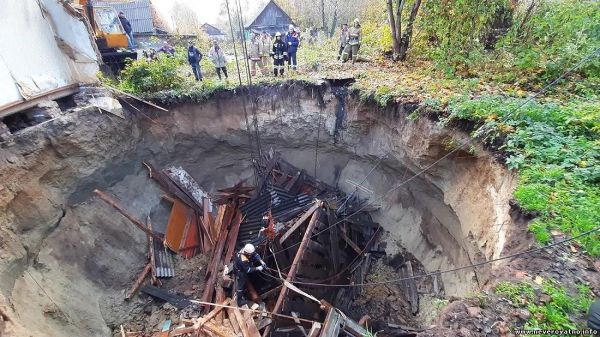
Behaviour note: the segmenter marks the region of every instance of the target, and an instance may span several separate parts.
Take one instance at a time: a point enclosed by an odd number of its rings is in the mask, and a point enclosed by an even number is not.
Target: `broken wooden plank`
[[[294,318],[294,323],[295,321],[296,325],[305,337],[308,337],[308,334],[306,330],[302,325],[299,319],[298,318],[299,316],[297,312],[291,312],[291,314]]]
[[[226,299],[218,304],[222,305],[220,306],[216,306],[212,311],[200,318],[196,324],[198,328],[199,327],[203,326],[204,324],[213,318],[222,311],[224,310],[225,306],[229,305],[231,299]]]
[[[322,328],[322,324],[318,322],[313,322],[311,328],[308,333],[308,337],[318,337],[320,332]]]
[[[237,322],[241,332],[244,337],[251,337],[249,330],[244,317],[243,316],[241,312],[238,308],[233,308],[232,310],[235,316],[235,319]]]
[[[117,201],[113,199],[102,191],[96,189],[94,192],[97,196],[115,209],[134,224],[137,227],[143,231],[148,235],[150,235],[158,240],[162,240],[163,236],[148,229],[145,224],[140,221],[130,214],[123,208],[119,205]]]
[[[411,311],[413,315],[418,313],[419,309],[419,298],[416,283],[414,278],[414,274],[411,261],[407,261],[405,264],[407,273],[407,275],[410,279],[407,280],[409,295],[408,299],[411,305]]]
[[[339,228],[342,235],[341,235],[344,240],[355,252],[360,255],[362,253],[362,249],[355,243],[354,243],[348,235],[345,228],[342,226],[339,227]]]
[[[245,337],[259,337],[261,336],[259,331],[255,324],[252,313],[252,311],[246,310],[245,309],[243,313],[243,314],[246,325],[247,326],[249,335],[245,335]],[[244,309],[248,308],[245,304]]]
[[[286,281],[292,283],[295,278],[297,272],[299,268],[300,261],[301,261],[313,231],[319,219],[321,213],[319,208],[321,204],[320,201],[316,201],[317,208],[313,213],[310,221],[305,231],[303,238],[294,258],[290,269],[286,278]],[[282,308],[286,297],[288,288],[284,285],[281,290],[273,311],[274,314],[278,314]],[[264,331],[263,336],[265,337],[269,336],[271,326],[267,326]]]
[[[364,327],[348,317],[348,316],[344,315],[342,318],[342,324],[344,331],[356,337],[362,337],[367,336],[370,334],[369,333]]]
[[[163,111],[167,112],[170,111],[166,109],[153,103],[146,100],[140,98],[136,96],[120,90],[104,83],[104,86],[110,90],[133,99],[134,99],[146,104]]]
[[[242,221],[241,213],[238,213],[238,215],[230,226],[230,230],[228,239],[228,245],[226,251],[225,257],[223,262],[227,266],[231,261],[235,252],[235,247],[237,240],[239,234],[240,226],[243,220]]]
[[[288,239],[290,235],[302,225],[315,211],[320,206],[320,202],[316,201],[313,206],[300,217],[289,230],[287,230],[285,234],[280,238],[279,242],[282,243],[287,239]]]
[[[207,276],[207,281],[204,288],[202,298],[202,302],[212,302],[212,298],[215,288],[216,279],[219,273],[219,266],[221,266],[222,256],[228,234],[229,223],[234,213],[239,214],[236,216],[240,217],[239,213],[236,206],[221,205],[222,214],[229,213],[223,221],[227,221],[221,227],[224,229],[221,231],[209,265]],[[205,305],[205,311],[210,307],[206,306]],[[229,212],[225,211],[229,210]]]
[[[218,327],[210,322],[207,322],[204,327],[207,330],[215,334],[219,337],[235,337],[226,333]]]
[[[217,303],[221,303],[228,302],[226,298],[224,290],[222,284],[222,280],[218,280],[216,287],[216,301]],[[223,314],[223,310],[222,310],[217,313],[215,319],[217,323],[222,324],[224,315]]]
[[[121,337],[126,337],[126,335],[123,325],[120,325],[120,329]]]
[[[332,306],[329,310],[322,327],[320,337],[338,337],[341,327],[342,317],[337,310]]]
[[[338,236],[336,222],[335,210],[329,207],[328,212],[329,240],[329,252],[330,252],[329,256],[331,263],[333,274],[337,274],[339,267],[339,260],[340,262],[339,253],[339,249]]]
[[[127,294],[125,298],[130,299],[138,290],[146,277],[151,270],[151,263],[148,263],[138,277],[130,290]]]
[[[237,336],[241,331],[240,326],[238,322],[233,308],[226,308],[229,320],[233,329]]]

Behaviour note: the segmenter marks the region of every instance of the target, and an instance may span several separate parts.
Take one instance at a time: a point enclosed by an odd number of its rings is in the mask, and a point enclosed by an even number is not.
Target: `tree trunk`
[[[325,0],[321,0],[321,7],[322,23],[322,27],[323,31],[326,31],[327,27],[326,25],[325,14]]]
[[[408,20],[406,28],[400,42],[400,46],[399,57],[400,61],[405,61],[407,56],[408,49],[409,49],[412,36],[413,27],[419,8],[421,4],[421,0],[415,0]]]
[[[402,14],[403,8],[406,2],[405,0],[397,0],[396,17],[396,34],[398,38],[399,39],[400,39],[402,32],[401,24],[402,22]]]
[[[334,3],[333,19],[332,22],[331,28],[329,33],[329,37],[333,37],[335,33],[338,19],[338,1],[336,0]]]
[[[392,1],[394,0],[387,0],[387,8],[389,19],[389,23],[392,35],[392,45],[393,55],[392,57],[394,61],[398,59],[400,48],[399,39],[396,28],[397,27],[396,22],[394,15]],[[397,19],[400,20],[400,18]]]

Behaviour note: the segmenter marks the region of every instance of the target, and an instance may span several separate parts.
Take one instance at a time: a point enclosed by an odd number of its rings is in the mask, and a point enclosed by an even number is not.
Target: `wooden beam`
[[[157,285],[158,285],[158,281],[157,276],[155,260],[154,249],[153,237],[149,235],[147,236],[148,240],[149,250],[151,269],[151,276],[152,284]],[[150,216],[148,215],[146,220],[147,228],[151,231],[153,231]]]
[[[343,323],[343,327],[344,331],[356,337],[360,337],[367,336],[369,335],[368,331],[362,326],[353,320],[347,317],[347,316],[343,316],[345,317],[342,317]]]
[[[290,235],[302,225],[314,212],[320,206],[320,202],[316,201],[312,207],[302,215],[300,219],[298,219],[290,229],[281,237],[279,241],[281,245],[286,239],[288,239]]]
[[[342,237],[355,252],[360,255],[362,252],[361,248],[351,240],[351,239],[348,235],[344,227],[342,226],[339,227],[341,234]]]
[[[127,294],[125,298],[130,299],[138,290],[141,286],[144,280],[148,274],[151,270],[151,263],[148,263],[145,267],[141,274],[140,274],[130,290]]]
[[[223,205],[219,207],[226,210],[229,209],[229,212],[223,211],[223,213],[228,213],[224,220],[225,222],[221,227],[224,229],[220,231],[218,240],[211,259],[208,270],[207,281],[203,290],[202,301],[207,302],[212,302],[212,298],[215,288],[216,279],[219,274],[219,267],[221,264],[223,252],[228,234],[228,228],[234,213],[236,214],[236,221],[241,220],[241,215],[237,210],[237,205],[234,204],[233,206]],[[205,306],[205,310],[209,309],[209,306]]]
[[[204,327],[206,329],[220,337],[235,337],[228,334],[227,334],[223,331],[213,324],[209,322],[208,321]]]
[[[311,328],[308,333],[308,337],[318,337],[322,327],[322,324],[318,322],[313,322]]]
[[[102,191],[96,189],[94,192],[97,196],[115,209],[134,224],[134,225],[147,234],[157,239],[163,241],[163,236],[148,229],[145,224],[140,221],[130,214],[123,208],[118,204],[118,202],[113,199]]]
[[[126,337],[126,335],[123,325],[120,325],[120,329],[121,337]]]
[[[236,317],[235,313],[233,308],[226,308],[227,314],[228,312],[228,317],[233,329],[237,336],[241,331],[241,329]]]
[[[235,247],[237,240],[242,220],[241,216],[238,222],[238,219],[235,220],[230,227],[229,235],[228,240],[228,244],[224,260],[224,264],[228,265],[231,261],[235,252]]]
[[[235,320],[236,320],[242,333],[243,337],[251,337],[248,327],[242,314],[238,308],[233,308],[232,310],[235,316]]]
[[[334,307],[330,307],[327,315],[325,319],[323,327],[322,326],[320,337],[338,337],[341,327],[342,317]]]
[[[230,301],[230,299],[225,299],[224,301],[219,303],[219,304],[224,306],[216,306],[212,311],[200,318],[196,324],[194,324],[198,327],[200,327],[213,318],[223,310],[225,305],[229,305]]]
[[[287,276],[286,281],[292,283],[295,278],[297,272],[299,268],[300,261],[301,261],[309,241],[315,228],[321,214],[319,206],[321,205],[319,201],[316,203],[317,207],[313,213],[310,221],[304,234],[303,238],[294,258],[289,272]],[[282,308],[287,294],[288,286],[283,285],[276,303],[272,313],[278,314]],[[263,333],[263,337],[268,337],[272,326],[267,326]]]
[[[120,94],[134,99],[144,103],[158,109],[163,111],[168,112],[168,110],[151,102],[142,99],[134,95],[125,92],[111,86],[104,84],[105,87],[115,92]]]
[[[245,337],[261,337],[260,333],[258,329],[255,324],[253,317],[252,312],[248,310],[244,310],[243,314],[245,321],[246,324],[248,328],[249,335]]]

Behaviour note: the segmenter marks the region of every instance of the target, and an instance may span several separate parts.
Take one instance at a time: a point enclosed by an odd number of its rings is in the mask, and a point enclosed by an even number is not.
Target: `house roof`
[[[154,33],[154,27],[152,19],[152,13],[150,0],[134,0],[121,3],[105,1],[95,1],[94,4],[101,5],[107,5],[113,7],[117,12],[122,11],[130,22],[132,26],[133,33]]]
[[[207,23],[206,23],[201,26],[201,27],[207,34],[211,36],[220,35],[225,35],[220,29],[214,26]]]
[[[270,1],[265,4],[265,5],[256,15],[245,28],[247,29],[251,29],[252,27],[256,25],[256,22],[261,16],[269,7],[271,4],[276,7],[276,9],[280,11],[289,21],[289,22],[293,24],[293,20],[291,18],[274,0],[270,0]]]

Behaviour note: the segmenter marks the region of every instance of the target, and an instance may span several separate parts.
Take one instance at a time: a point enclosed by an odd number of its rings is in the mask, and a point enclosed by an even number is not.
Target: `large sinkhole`
[[[124,103],[124,118],[81,104],[57,118],[16,132],[0,149],[1,168],[0,265],[0,304],[15,314],[16,329],[27,335],[62,336],[108,336],[121,324],[136,320],[150,326],[162,323],[148,295],[138,295],[126,302],[123,298],[146,262],[146,236],[92,193],[97,188],[117,198],[123,207],[140,220],[149,218],[158,228],[165,220],[163,191],[148,176],[143,160],[157,167],[183,167],[208,194],[243,181],[254,184],[252,157],[257,158],[257,135],[263,154],[276,153],[286,162],[327,185],[371,202],[371,220],[384,228],[377,247],[383,251],[364,278],[367,283],[406,276],[405,261],[412,261],[414,274],[451,269],[500,256],[513,225],[509,213],[509,201],[515,180],[485,149],[474,146],[453,153],[419,175],[413,177],[469,138],[462,130],[442,128],[425,113],[419,118],[407,118],[421,112],[417,102],[396,102],[384,109],[336,86],[292,83],[275,87],[254,87],[247,96],[230,91],[219,92],[203,103],[176,103],[163,112],[130,100],[135,109]],[[378,291],[365,286],[360,296],[348,297],[348,314],[358,316],[369,312],[383,321],[418,324],[418,314],[398,307],[407,301],[394,302],[393,296],[404,298],[403,283]],[[487,283],[492,267],[449,273],[417,282],[419,296],[463,296]],[[183,267],[181,275],[165,282],[164,286],[183,296],[196,297],[201,291],[207,260],[194,264],[177,257],[175,262]],[[325,279],[333,273],[328,266],[313,262],[313,278]],[[306,291],[335,301],[339,287],[326,290],[304,287]],[[297,304],[293,309],[311,320],[319,317]],[[388,309],[378,303],[392,302]]]

